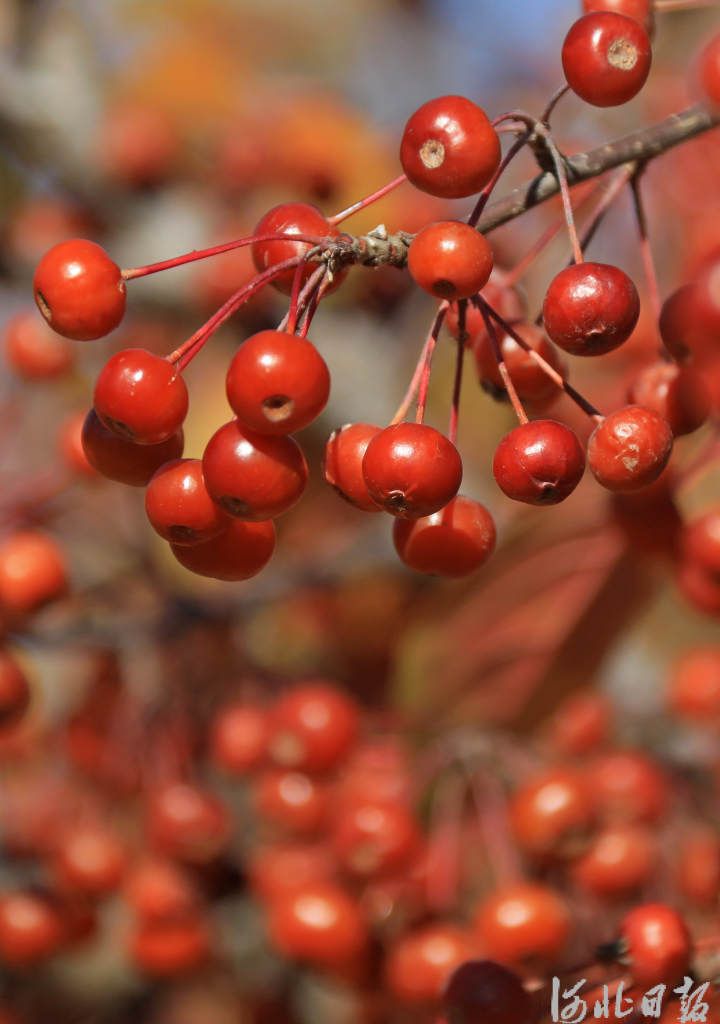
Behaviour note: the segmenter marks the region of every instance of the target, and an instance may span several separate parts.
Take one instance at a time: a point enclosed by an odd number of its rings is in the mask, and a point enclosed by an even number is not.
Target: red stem
[[[481,311],[491,343],[499,372],[509,398],[520,424],[526,424],[529,419],[523,407],[506,366],[497,337],[497,331],[489,316],[485,301],[481,300]]]
[[[425,352],[425,358],[420,378],[415,421],[418,424],[423,424],[431,370],[432,360],[440,329],[448,308],[448,302],[442,302],[439,308],[432,326]]]
[[[457,344],[457,351],[450,420],[448,434],[449,439],[453,444],[456,442],[459,413],[459,406],[462,382],[465,350],[465,344],[463,338],[464,330],[459,330],[459,338]]]
[[[338,213],[327,219],[329,224],[336,225],[347,219],[354,214],[374,203],[407,181],[407,176],[403,174],[366,197],[356,202]]]
[[[525,145],[529,137],[529,132],[525,132],[522,136],[515,141],[501,161],[492,178],[484,188],[480,194],[473,210],[467,222],[470,226],[475,227],[481,216],[493,190],[502,174],[512,160],[521,150]]]

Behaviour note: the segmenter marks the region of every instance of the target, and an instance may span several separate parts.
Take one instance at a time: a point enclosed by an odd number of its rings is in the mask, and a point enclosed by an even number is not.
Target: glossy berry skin
[[[637,290],[629,277],[617,267],[593,262],[586,262],[568,267],[555,276],[548,289],[543,303],[543,319],[546,331],[553,342],[570,354],[584,356],[602,355],[619,347],[631,334],[639,318],[640,304]]]
[[[360,713],[354,701],[336,688],[319,681],[298,686],[280,697],[271,713],[269,751],[271,758],[277,765],[311,773],[325,772],[335,767],[352,749],[359,731]]]
[[[306,426],[319,416],[326,404],[330,391],[330,375],[325,361],[311,342],[280,331],[266,330],[253,335],[240,345],[230,364],[226,378],[226,387],[229,404],[242,423],[262,434],[290,434]]]
[[[470,960],[457,968],[447,980],[442,997],[442,1006],[448,1024],[476,1024],[481,1021],[485,1024],[536,1024],[537,1013],[531,997],[524,987],[521,978],[507,967],[490,960]]]
[[[257,575],[266,565],[273,553],[275,545],[275,528],[272,521],[249,522],[234,520],[221,533],[209,540],[191,545],[170,543],[171,551],[179,563],[195,574],[228,582],[239,582]]]
[[[279,897],[285,897],[292,891],[317,882],[334,881],[338,869],[327,843],[302,840],[291,840],[261,844],[251,852],[245,864],[251,890],[258,899],[269,902]]]
[[[601,485],[612,491],[621,492],[638,490],[648,486],[658,479],[669,460],[673,446],[673,434],[667,422],[656,412],[636,405],[626,407],[607,416],[595,429],[590,437],[587,450],[588,464],[593,474]]]
[[[531,779],[515,791],[509,803],[509,819],[511,831],[517,844],[525,853],[539,858],[572,856],[585,846],[593,823],[593,811],[586,786],[580,774],[569,769],[558,768],[549,770],[537,778]]]
[[[126,855],[123,845],[107,830],[99,826],[79,825],[61,837],[53,858],[53,871],[56,882],[63,891],[97,897],[106,895],[119,887],[126,865]]]
[[[407,870],[410,864],[419,851],[421,839],[413,814],[403,802],[371,799],[357,800],[349,805],[343,805],[342,814],[337,817],[331,836],[332,847],[341,866],[348,872],[357,877],[371,878]]]
[[[652,58],[650,41],[647,33],[640,23],[624,15],[606,11],[587,14],[574,23],[564,41],[562,51],[562,65],[569,87],[584,101],[597,107],[609,107],[622,104],[633,98],[642,88],[649,74]]]
[[[209,441],[203,455],[203,473],[206,487],[213,500],[230,515],[246,521],[263,521],[275,518],[288,510],[300,499],[308,479],[307,463],[299,446],[291,437],[258,434],[235,420],[220,427]]]
[[[669,674],[667,697],[667,703],[671,712],[683,718],[700,723],[708,723],[714,720],[720,722],[720,648],[712,647],[691,649],[676,660]]]
[[[542,402],[559,393],[558,386],[534,360],[530,354],[509,334],[499,334],[498,340],[500,351],[513,384],[520,399],[537,402]],[[488,334],[485,330],[475,340],[472,346],[481,387],[496,398],[507,398],[507,393],[499,371],[494,347]],[[568,374],[561,356],[547,338],[544,332],[531,322],[513,324],[514,329],[530,348],[540,356],[564,377]]]
[[[323,473],[326,480],[339,496],[357,508],[367,512],[378,512],[382,509],[369,494],[362,471],[362,462],[369,443],[381,431],[380,427],[366,423],[346,424],[332,432],[326,443],[323,459]]]
[[[368,939],[367,927],[356,900],[341,887],[331,882],[312,882],[301,888],[297,888],[284,895],[278,895],[269,908],[268,929],[273,945],[282,955],[321,967],[343,967],[356,960],[364,954]]]
[[[186,974],[201,967],[209,958],[211,951],[211,936],[206,922],[200,914],[192,913],[177,919],[143,922],[131,933],[128,954],[133,964],[143,973],[152,977],[163,978]]]
[[[705,423],[710,411],[711,398],[701,375],[692,368],[659,361],[643,369],[633,383],[628,395],[629,403],[653,410],[667,422],[674,436],[680,436],[692,433]]]
[[[606,829],[594,836],[587,850],[572,864],[571,873],[574,882],[581,890],[601,899],[620,899],[631,895],[651,879],[658,859],[658,850],[655,838],[649,830],[638,826],[618,825]]]
[[[707,43],[700,56],[699,63],[699,73],[701,85],[705,94],[717,108],[720,104],[720,32]]]
[[[456,447],[440,432],[424,424],[402,422],[386,428],[374,437],[367,448],[362,465],[363,476],[371,497],[389,513],[403,518],[416,519],[433,514],[445,506],[457,494],[462,478],[462,463]]]
[[[36,531],[26,530],[11,534],[0,545],[0,607],[13,616],[22,616],[33,612],[64,595],[68,584],[67,569],[64,555],[56,542],[46,534]]]
[[[265,709],[255,705],[239,703],[222,708],[213,721],[210,734],[210,747],[213,761],[219,767],[229,774],[241,777],[251,773],[262,765],[266,758],[269,739],[269,716]]]
[[[185,917],[195,912],[198,904],[198,895],[188,873],[180,865],[169,859],[149,856],[144,858],[130,868],[125,877],[123,887],[123,895],[133,914],[143,922],[168,921]]]
[[[62,944],[63,930],[61,918],[48,900],[29,892],[16,891],[3,894],[0,898],[0,963],[12,967],[28,967],[41,962],[56,952]]]
[[[483,949],[490,958],[503,964],[535,966],[552,963],[561,955],[570,937],[571,921],[569,912],[562,898],[548,886],[529,882],[518,882],[498,888],[483,901],[476,913],[475,926]]]
[[[214,860],[225,848],[229,839],[231,824],[227,810],[216,797],[198,786],[189,783],[175,782],[166,785],[149,795],[147,806],[147,828],[152,845],[158,850],[179,861],[190,864],[206,864]]]
[[[306,774],[295,771],[270,768],[263,771],[256,780],[253,789],[253,805],[255,813],[262,823],[272,826],[291,836],[313,836],[322,831],[326,825],[329,809],[329,796],[326,786]]]
[[[688,972],[692,944],[690,934],[683,918],[674,908],[661,903],[639,905],[625,915],[619,929],[623,944],[623,960],[628,963],[635,984],[643,988],[660,983],[672,984],[682,979]]]
[[[84,239],[69,239],[51,248],[41,259],[35,272],[33,286],[35,301],[48,324],[61,335],[75,340],[86,341],[103,337],[119,325],[124,315],[126,303],[126,286],[119,268],[98,244]]]
[[[339,234],[338,229],[330,224],[318,208],[308,203],[295,202],[278,205],[269,210],[257,224],[253,233],[255,236],[282,234],[291,239],[293,235],[306,235],[321,238],[336,238]],[[288,259],[302,256],[313,246],[305,242],[277,240],[266,242],[255,242],[251,247],[253,260],[259,273]],[[273,287],[285,295],[291,294],[295,272],[294,267],[273,280]],[[300,281],[304,284],[319,264],[308,263],[302,273]],[[326,293],[334,291],[344,280],[347,270],[337,274]]]
[[[71,369],[75,356],[75,350],[68,340],[57,334],[38,315],[33,307],[14,315],[4,326],[2,336],[5,359],[13,371],[26,380],[53,380],[63,376]]]
[[[204,484],[201,459],[178,459],[164,464],[154,475],[148,485],[145,495],[145,508],[149,521],[157,533],[165,539],[179,545],[191,545],[205,542],[217,536],[229,526],[231,519],[210,497]]]
[[[6,651],[0,651],[0,730],[13,726],[23,717],[30,704],[30,688],[27,678],[14,657]]]
[[[682,536],[682,554],[685,559],[715,578],[716,582],[720,582],[720,507],[716,506],[686,524]]]
[[[623,15],[639,22],[651,38],[654,30],[653,0],[583,0],[583,10],[585,14],[597,11],[611,12]]]
[[[181,428],[165,441],[156,445],[139,445],[120,437],[104,425],[92,408],[85,417],[81,434],[82,448],[89,464],[100,474],[110,480],[132,486],[143,487],[147,485],[154,474],[165,463],[181,458],[184,447],[184,436]]]
[[[418,572],[442,577],[459,578],[471,574],[486,562],[494,550],[496,539],[496,529],[492,517],[484,505],[459,494],[440,511],[419,519],[396,519],[393,525],[393,541],[397,552],[404,564]]]
[[[420,288],[437,298],[458,300],[466,299],[475,294],[487,284],[493,265],[493,255],[491,247],[483,235],[466,223],[454,221],[445,221],[428,225],[416,234],[408,249],[408,268],[411,275]]]
[[[108,428],[123,438],[137,444],[159,444],[169,439],[182,425],[188,410],[188,393],[184,380],[176,367],[163,358],[143,349],[127,349],[116,354],[105,364],[96,381],[93,404],[97,415]]]
[[[400,151],[400,161],[409,181],[418,188],[435,196],[446,198],[463,198],[479,192],[491,179],[500,162],[501,154],[499,139],[484,111],[470,100],[461,96],[449,95],[434,99],[422,105],[408,120],[403,133]]]
[[[519,425],[502,439],[494,455],[493,470],[498,487],[511,499],[534,505],[549,505],[556,504],[567,498],[582,478],[585,466],[585,454],[575,434],[563,424],[550,420],[538,420]]]
[[[556,710],[548,720],[545,738],[554,754],[564,757],[580,757],[601,747],[607,742],[612,721],[612,713],[609,701],[599,693],[589,692],[582,692],[567,698]]]
[[[77,477],[97,480],[98,474],[94,467],[89,463],[82,444],[82,433],[86,415],[83,411],[70,414],[59,426],[56,442],[56,449],[60,458],[70,472]]]
[[[653,823],[661,820],[667,809],[669,798],[668,783],[661,768],[647,756],[632,750],[613,750],[594,758],[587,769],[587,783],[597,815],[609,823],[622,824]]]
[[[385,969],[387,987],[394,998],[406,1006],[431,1004],[438,1000],[450,975],[477,952],[477,941],[471,932],[452,923],[441,921],[409,931],[398,938],[388,951]]]

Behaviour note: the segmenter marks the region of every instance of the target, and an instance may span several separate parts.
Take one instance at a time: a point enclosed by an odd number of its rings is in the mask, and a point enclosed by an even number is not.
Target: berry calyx
[[[538,420],[521,424],[509,432],[501,441],[494,456],[493,471],[498,486],[511,499],[534,505],[552,505],[563,501],[576,487],[583,475],[585,466],[585,453],[576,435],[565,425],[552,420]]]
[[[326,363],[312,343],[284,332],[267,330],[252,336],[242,343],[231,361],[226,378],[226,387],[229,404],[240,420],[253,430],[265,434],[290,434],[308,425],[320,414],[326,405],[330,390],[330,376]]]
[[[120,268],[110,258],[102,247],[86,239],[72,239],[60,243],[52,248],[42,257],[35,272],[33,286],[35,301],[47,323],[61,335],[75,340],[86,341],[103,337],[119,325],[124,315],[126,303],[126,287]]]
[[[416,519],[396,519],[393,525],[393,541],[397,552],[404,564],[418,572],[444,577],[459,578],[470,574],[482,566],[493,552],[496,540],[496,528],[491,515],[482,504],[462,495],[458,495],[443,508],[431,515]]]
[[[633,98],[642,88],[649,74],[652,58],[651,44],[647,33],[641,24],[633,18],[609,11],[596,11],[579,18],[569,30],[562,47],[562,65],[569,87],[584,101],[597,107],[608,107],[622,104]]]
[[[341,232],[328,221],[319,209],[311,204],[300,202],[292,202],[278,205],[269,210],[256,225],[254,235],[259,236],[277,234],[286,235],[288,240],[254,242],[252,246],[252,257],[256,268],[260,273],[286,260],[305,255],[311,248],[310,242],[292,241],[292,235],[305,235],[323,238],[337,238]],[[292,268],[272,280],[272,287],[284,294],[291,295],[296,270]],[[310,263],[301,272],[301,284],[305,283],[318,265]],[[345,278],[347,270],[336,275],[326,294],[336,289]]]
[[[110,480],[132,486],[145,487],[154,474],[165,463],[181,458],[184,447],[184,438],[182,428],[175,432],[170,438],[156,445],[139,445],[121,437],[106,427],[92,408],[86,415],[81,432],[82,448],[89,464],[100,474]]]
[[[408,120],[403,133],[400,151],[400,161],[409,181],[418,188],[435,196],[446,198],[463,198],[477,193],[490,181],[500,162],[501,153],[498,135],[483,110],[466,97],[449,95],[434,99],[422,105]]]
[[[143,349],[126,349],[116,354],[105,364],[96,381],[93,404],[97,415],[107,427],[119,436],[136,444],[156,445],[166,441],[179,430],[186,416],[188,407],[188,394],[184,379],[175,366],[163,358]]]
[[[440,510],[457,494],[462,478],[462,463],[457,449],[442,433],[424,424],[404,422],[387,427],[372,439],[365,453],[362,466],[363,476],[371,497],[387,511],[396,516],[412,519],[422,518]]]
[[[424,290],[435,297],[443,299],[466,299],[475,294],[488,282],[493,265],[493,255],[491,247],[483,235],[466,223],[454,221],[445,221],[428,225],[416,234],[408,250],[408,269],[415,282]]]
[[[601,355],[617,348],[630,336],[638,320],[640,309],[639,295],[631,279],[617,267],[593,262],[585,262],[568,267],[555,276],[549,287],[543,303],[543,321],[549,337],[563,350],[574,355],[589,356]]]
[[[171,543],[171,550],[177,561],[187,569],[199,575],[226,581],[242,581],[257,575],[269,561],[275,546],[275,530],[273,521],[247,522],[232,520],[220,534],[208,540],[191,545]]]
[[[219,428],[207,444],[203,457],[203,474],[206,487],[212,499],[231,516],[248,521],[263,521],[275,518],[291,508],[301,497],[308,479],[308,469],[303,453],[296,441],[290,437],[258,434],[236,421],[232,421]]]
[[[619,410],[606,417],[594,430],[589,440],[587,450],[588,464],[597,481],[611,491],[631,491],[647,487],[660,476],[670,457],[673,445],[672,431],[666,421],[657,413],[634,404]]]
[[[339,496],[359,509],[368,512],[381,512],[381,507],[370,495],[362,471],[362,462],[369,443],[381,431],[380,427],[366,423],[346,424],[332,432],[326,444],[323,459],[323,473],[327,482],[333,487]]]
[[[148,485],[145,496],[145,509],[151,525],[161,537],[178,545],[193,545],[209,540],[223,532],[229,526],[230,518],[210,497],[204,484],[201,459],[179,459],[164,464],[154,475]]]

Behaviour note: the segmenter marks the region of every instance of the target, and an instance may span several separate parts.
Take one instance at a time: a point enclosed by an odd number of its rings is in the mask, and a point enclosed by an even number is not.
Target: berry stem
[[[298,306],[302,283],[303,274],[309,258],[317,252],[317,249],[311,249],[302,256],[296,268],[293,278],[289,308],[287,318],[287,325],[286,329],[288,333],[295,334],[297,325],[298,315]]]
[[[697,8],[712,7],[717,5],[717,0],[654,0],[654,10],[661,12],[669,12],[691,10]]]
[[[422,349],[411,380],[403,399],[389,425],[394,425],[402,421],[406,418],[408,411],[417,392],[426,362],[431,353],[431,349],[437,339],[435,327],[441,312],[443,320],[449,304],[445,302],[441,304],[432,327],[427,336]]]
[[[287,241],[289,236],[282,233],[275,233],[266,235],[250,236],[201,250],[195,250],[170,259],[145,266],[121,270],[121,276],[126,281],[146,276],[226,252],[258,242]],[[308,243],[314,246],[321,246],[325,239],[318,236],[300,235],[291,235],[291,241]]]
[[[440,305],[430,331],[424,351],[424,359],[421,370],[419,384],[415,423],[420,424],[424,423],[424,419],[431,369],[432,359],[441,327],[449,306],[448,302],[444,301]]]
[[[459,335],[457,343],[456,363],[453,387],[452,401],[448,436],[450,441],[454,444],[456,440],[459,414],[459,406],[462,382],[465,350],[464,335],[464,309],[460,312],[459,321]]]
[[[540,117],[542,124],[549,128],[550,124],[550,118],[556,106],[563,96],[569,92],[570,86],[566,83],[554,92],[547,104]]]
[[[469,226],[475,227],[488,201],[493,190],[502,174],[512,160],[525,146],[531,133],[527,130],[513,143],[501,161],[491,179],[483,189],[467,222]]]
[[[337,225],[359,211],[371,205],[407,181],[407,176],[402,174],[381,188],[360,200],[352,204],[338,213],[328,218],[328,222],[333,225]]]
[[[644,169],[642,165],[635,170],[630,179],[634,211],[640,237],[640,251],[654,320],[656,325],[659,323],[662,307],[656,270],[649,240],[647,218],[641,191],[640,179]]]
[[[312,293],[306,305],[302,326],[298,333],[301,338],[306,338],[310,325],[321,300],[331,283],[330,277],[326,268],[324,267],[318,269],[308,283],[313,282]]]
[[[520,424],[527,424],[529,419],[520,400],[505,363],[498,340],[496,328],[489,315],[489,307],[481,297],[480,302],[480,308],[492,346],[499,372],[509,398]]]
[[[583,252],[578,238],[569,191],[566,168],[563,157],[554,142],[549,132],[545,131],[543,136],[551,155],[559,185],[568,232],[572,248],[574,262],[580,265],[583,261]]]

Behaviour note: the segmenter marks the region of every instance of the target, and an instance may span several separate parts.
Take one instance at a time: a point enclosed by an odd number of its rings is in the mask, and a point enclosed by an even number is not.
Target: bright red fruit
[[[338,495],[359,509],[369,512],[379,512],[381,508],[370,495],[362,471],[362,462],[369,443],[381,431],[380,427],[366,423],[355,423],[345,425],[333,431],[326,443],[323,459],[323,473],[327,482],[333,487]]]
[[[597,107],[608,107],[622,104],[630,100],[641,90],[648,76],[652,60],[651,44],[647,33],[641,24],[633,18],[607,11],[600,11],[585,15],[573,24],[564,41],[562,51],[563,70],[570,88],[584,101]]]
[[[527,310],[526,301],[515,287],[504,285],[502,272],[494,268],[486,285],[481,291],[481,295],[492,308],[503,318],[513,324],[526,316]],[[484,318],[480,309],[470,303],[466,306],[465,328],[468,346],[473,346],[487,335]],[[451,303],[444,322],[451,335],[457,339],[459,335],[459,311],[457,303]]]
[[[483,950],[491,958],[505,964],[537,967],[551,963],[561,955],[569,940],[571,929],[570,914],[562,898],[550,887],[536,883],[520,882],[498,888],[485,898],[476,912],[475,924]]]
[[[477,940],[471,932],[454,924],[441,921],[415,929],[400,936],[388,950],[385,971],[388,988],[394,997],[402,1003],[412,1005],[433,1003],[442,995],[443,987],[453,971],[477,953]]]
[[[440,432],[424,424],[402,422],[385,428],[372,439],[365,453],[362,466],[363,476],[371,497],[389,513],[405,518],[415,519],[430,515],[440,510],[457,494],[462,478],[462,463],[456,447]]]
[[[484,505],[459,494],[440,511],[419,519],[396,519],[393,525],[393,541],[397,552],[404,564],[418,572],[445,577],[463,577],[473,572],[486,562],[494,550],[496,538],[495,522]]]
[[[190,864],[205,864],[215,859],[224,849],[229,839],[231,824],[227,810],[215,796],[194,784],[175,782],[164,786],[149,796],[147,806],[147,822],[150,838],[155,847],[170,856]]]
[[[568,769],[559,768],[547,771],[538,778],[531,779],[515,791],[509,803],[509,820],[513,836],[522,850],[536,857],[570,857],[586,844],[593,821],[593,810],[584,780],[578,773]]]
[[[105,364],[96,381],[93,404],[97,415],[108,428],[123,438],[137,444],[155,445],[167,440],[180,429],[188,410],[188,394],[184,380],[174,365],[163,358],[143,349],[127,349],[116,354]]]
[[[631,750],[614,750],[598,756],[592,761],[587,770],[587,785],[597,812],[605,820],[612,823],[650,823],[659,821],[667,809],[669,796],[667,781],[663,770],[644,754]]]
[[[667,703],[672,712],[690,720],[694,720],[701,724],[716,720],[720,721],[720,648],[714,647],[691,649],[677,659],[671,669],[668,682]]]
[[[322,967],[344,967],[364,954],[368,940],[368,929],[357,903],[344,889],[330,882],[313,882],[284,894],[279,894],[269,907],[268,928],[272,943],[283,955]]]
[[[600,355],[616,349],[630,336],[638,320],[640,309],[639,295],[631,279],[617,267],[592,262],[570,265],[554,277],[546,293],[543,305],[543,321],[549,337],[560,347],[569,353],[582,356]]]
[[[337,871],[335,860],[327,844],[296,841],[262,845],[251,854],[246,865],[252,891],[261,900],[270,901],[311,884],[318,882],[332,881]]]
[[[626,897],[647,883],[652,877],[658,858],[658,847],[652,832],[639,826],[618,825],[609,827],[594,836],[588,848],[572,865],[571,874],[576,884],[583,890],[597,897],[614,899]]]
[[[310,836],[321,831],[326,823],[329,807],[329,796],[326,786],[306,774],[296,771],[268,768],[260,774],[253,787],[253,804],[256,814],[262,822],[274,826],[291,835]]]
[[[144,445],[136,444],[117,435],[102,423],[94,409],[90,409],[85,419],[81,435],[82,447],[88,462],[97,472],[108,479],[132,486],[146,486],[156,471],[166,463],[181,458],[184,447],[184,436],[181,428],[168,439],[156,445]]]
[[[49,328],[47,324],[37,316],[33,307],[14,315],[5,325],[3,331],[4,352],[7,363],[17,374],[28,380],[53,380],[65,374],[72,366],[75,356],[74,347],[65,339]]]
[[[687,926],[682,916],[674,909],[666,904],[656,903],[638,906],[625,915],[619,929],[623,944],[623,958],[627,960],[635,983],[643,988],[662,983],[671,984],[681,980],[688,971],[692,944]]]
[[[48,900],[29,892],[8,892],[0,896],[0,962],[13,967],[27,967],[38,963],[55,953],[61,945],[63,934],[62,920]]]
[[[262,272],[288,259],[302,256],[312,248],[310,243],[291,240],[293,236],[300,235],[313,236],[319,239],[339,237],[339,230],[328,221],[317,207],[306,203],[295,202],[277,205],[267,212],[255,227],[254,236],[277,234],[288,236],[288,240],[256,242],[252,245],[252,255],[257,271]],[[291,294],[295,273],[294,267],[273,280],[273,286],[284,294]],[[304,284],[319,264],[307,263],[300,279]],[[346,276],[346,271],[337,274],[327,292],[335,290]]]
[[[66,591],[68,582],[65,558],[57,542],[45,534],[36,531],[26,530],[11,534],[0,545],[0,605],[12,615],[25,615],[62,596]]]
[[[695,431],[705,422],[710,412],[711,398],[701,375],[692,368],[660,361],[644,368],[633,383],[628,395],[628,402],[654,411],[667,422],[674,436],[686,435]]]
[[[148,485],[145,495],[145,508],[149,521],[158,534],[165,539],[179,545],[194,545],[212,539],[228,528],[231,519],[210,497],[204,484],[201,459],[179,459],[164,464],[154,475]]]
[[[705,94],[716,106],[720,106],[720,32],[707,43],[700,56],[699,65],[700,82]]]
[[[203,457],[203,473],[206,487],[213,500],[231,515],[241,520],[258,521],[273,519],[289,509],[300,499],[308,480],[308,467],[299,445],[290,437],[258,434],[236,421],[232,421],[219,428],[207,444]]]
[[[357,800],[349,806],[343,806],[332,832],[332,846],[341,866],[355,876],[368,878],[406,870],[419,851],[421,839],[414,817],[409,808],[401,801],[383,801],[371,797],[363,801]]]
[[[230,363],[226,378],[227,397],[231,407],[243,424],[262,434],[290,434],[308,425],[320,414],[326,405],[330,390],[330,376],[326,363],[313,344],[306,340],[280,331],[266,330],[253,335],[241,344]]]
[[[271,713],[271,734],[269,748],[270,756],[275,763],[284,767],[311,772],[324,772],[334,767],[348,754],[355,742],[359,730],[360,720],[359,709],[353,700],[339,690],[322,682],[300,685],[280,697]]]
[[[65,337],[83,341],[93,340],[104,336],[118,326],[124,315],[126,303],[126,286],[119,268],[98,244],[84,239],[72,239],[60,243],[49,250],[42,258],[36,269],[33,284],[35,300],[44,318],[53,329]]]
[[[674,865],[674,875],[677,886],[684,897],[696,906],[710,909],[716,906],[720,892],[720,838],[714,830],[699,827],[689,834],[682,837]]]
[[[536,1024],[537,1012],[530,995],[524,988],[521,978],[514,972],[502,965],[489,960],[470,960],[457,968],[448,979],[441,1002],[449,1024]]]
[[[556,710],[548,721],[546,737],[554,752],[562,756],[575,757],[592,752],[606,741],[609,735],[612,716],[610,704],[607,698],[598,693],[577,693],[566,699]]]
[[[13,725],[22,718],[30,704],[30,689],[27,678],[17,662],[7,651],[0,651],[0,730]]]
[[[454,221],[446,221],[428,225],[416,234],[408,250],[408,269],[415,282],[424,290],[436,297],[444,299],[466,299],[475,294],[488,282],[493,265],[493,255],[491,247],[483,235],[466,223]]]
[[[500,162],[501,154],[499,139],[484,111],[470,100],[461,96],[451,95],[434,99],[422,105],[408,120],[401,141],[400,160],[405,173],[412,184],[431,195],[447,198],[462,198],[479,192],[491,179]]]
[[[673,446],[673,434],[668,424],[658,413],[634,404],[621,409],[604,418],[595,429],[590,437],[587,450],[588,464],[597,481],[611,491],[634,491],[648,486],[658,479],[669,460]]]
[[[232,775],[243,776],[252,772],[262,764],[266,757],[269,738],[269,716],[265,709],[255,705],[239,703],[220,708],[212,724],[210,735],[210,745],[213,761],[224,770]]]
[[[112,833],[100,826],[79,825],[69,830],[61,837],[53,858],[54,875],[59,886],[65,891],[93,896],[102,896],[116,889],[120,884],[126,865],[125,848]]]
[[[512,382],[520,399],[541,402],[560,393],[557,385],[538,364],[531,355],[511,335],[498,332],[499,349]],[[472,346],[481,387],[497,398],[507,398],[507,393],[500,374],[493,344],[486,330],[475,337]],[[514,323],[513,328],[528,346],[564,377],[568,374],[563,359],[540,328],[530,322]]]
[[[171,544],[171,550],[176,559],[187,569],[199,575],[225,581],[242,581],[257,575],[266,565],[273,553],[275,545],[275,528],[272,521],[248,522],[234,520],[221,533],[207,541],[192,545]]]
[[[597,11],[611,12],[623,15],[639,22],[650,37],[654,31],[653,0],[583,0],[583,9],[585,14]]]
[[[720,584],[720,507],[716,506],[687,523],[682,533],[682,554],[687,561],[711,576]]]
[[[192,913],[178,919],[144,922],[131,934],[129,952],[131,960],[143,972],[154,977],[181,975],[198,968],[206,962],[211,952],[211,936],[206,922],[198,913]]]
[[[195,912],[198,904],[198,896],[192,881],[184,869],[171,860],[155,857],[145,857],[131,868],[126,875],[123,889],[126,900],[136,916],[142,921],[158,921],[178,919]]]
[[[538,420],[521,424],[509,432],[501,441],[494,456],[493,471],[499,487],[511,499],[535,505],[550,505],[559,503],[573,491],[583,476],[585,465],[585,454],[575,434],[566,425],[550,420]]]

